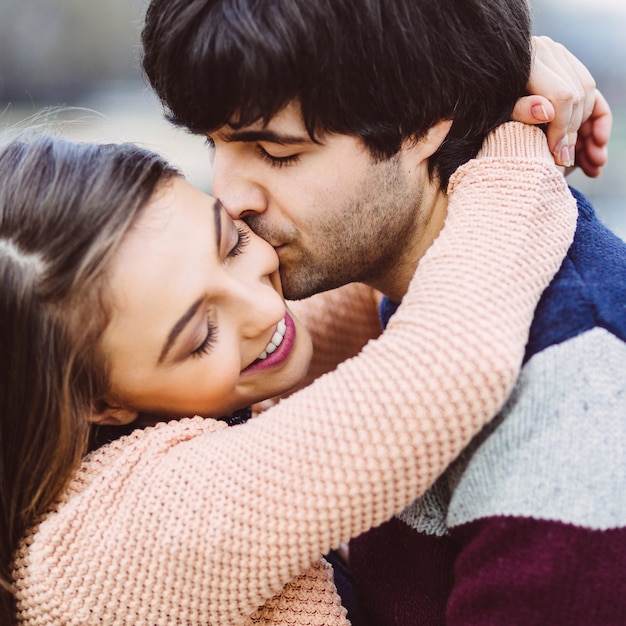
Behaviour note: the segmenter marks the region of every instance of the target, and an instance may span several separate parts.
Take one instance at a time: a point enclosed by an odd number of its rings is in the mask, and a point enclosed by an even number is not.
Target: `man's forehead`
[[[304,123],[299,102],[293,100],[267,121],[260,119],[248,125],[243,126],[234,120],[232,124],[227,124],[216,131],[224,141],[267,141],[280,144],[307,143],[312,141]]]

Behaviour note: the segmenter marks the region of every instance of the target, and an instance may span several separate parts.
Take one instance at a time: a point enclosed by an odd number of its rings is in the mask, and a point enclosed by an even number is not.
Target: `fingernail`
[[[575,146],[573,145],[569,147],[569,167],[573,167],[575,164]]]
[[[540,104],[536,104],[531,107],[531,112],[534,118],[539,121],[544,122],[548,121],[549,118],[544,106]]]
[[[567,167],[571,166],[570,159],[570,151],[568,146],[566,145],[565,145],[561,147],[560,158],[562,165],[567,166]]]
[[[563,146],[567,146],[567,138],[565,138],[560,140],[556,143],[552,152],[555,157],[555,159],[560,160],[561,151]]]

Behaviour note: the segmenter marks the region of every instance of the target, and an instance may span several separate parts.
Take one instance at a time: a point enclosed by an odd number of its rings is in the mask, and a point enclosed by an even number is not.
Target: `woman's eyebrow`
[[[216,198],[213,203],[214,219],[215,232],[216,242],[216,249],[219,251],[221,248],[221,234],[222,229],[221,224],[221,219],[222,211],[224,208],[222,203],[220,199]]]
[[[170,331],[159,356],[157,365],[163,362],[178,337],[193,317],[204,300],[204,296],[201,296],[189,307],[177,321]],[[216,199],[213,204],[216,244],[216,248],[219,252],[221,244],[221,213],[223,206],[220,200]]]
[[[190,306],[174,325],[170,331],[161,352],[157,362],[159,364],[163,362],[176,340],[183,330],[194,316],[204,300],[204,296],[201,296]]]

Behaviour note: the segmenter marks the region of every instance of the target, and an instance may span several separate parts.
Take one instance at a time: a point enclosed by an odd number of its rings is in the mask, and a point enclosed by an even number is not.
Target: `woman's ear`
[[[89,421],[94,424],[104,425],[119,426],[130,424],[136,420],[138,416],[138,412],[125,408],[119,406],[109,400],[101,399],[96,401],[89,417]]]

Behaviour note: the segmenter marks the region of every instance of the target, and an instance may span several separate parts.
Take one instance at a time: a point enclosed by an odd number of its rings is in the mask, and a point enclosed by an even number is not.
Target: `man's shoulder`
[[[449,473],[453,494],[447,521],[453,526],[486,517],[507,516],[554,520],[596,530],[626,526],[626,508],[620,495],[626,487],[626,466],[622,449],[626,431],[625,409],[626,385],[626,244],[607,229],[597,218],[589,202],[579,192],[573,191],[579,206],[578,225],[574,241],[560,270],[546,291],[536,311],[526,352],[525,363],[514,390],[502,411],[472,442]]]
[[[604,328],[594,328],[571,339],[548,347],[531,358],[524,367],[513,392],[500,415],[475,438],[454,467],[452,475],[454,495],[449,516],[450,524],[456,525],[480,518],[499,516],[512,516],[555,520],[594,529],[626,527],[626,502],[622,496],[626,487],[626,465],[622,448],[626,433],[625,407],[626,381],[623,372],[626,361],[626,344]]]
[[[602,224],[589,201],[575,189],[571,190],[577,201],[579,213],[575,237],[559,271],[545,292],[536,310],[526,350],[525,361],[546,348],[570,339],[593,328],[603,327],[620,339],[626,342],[626,243]]]

